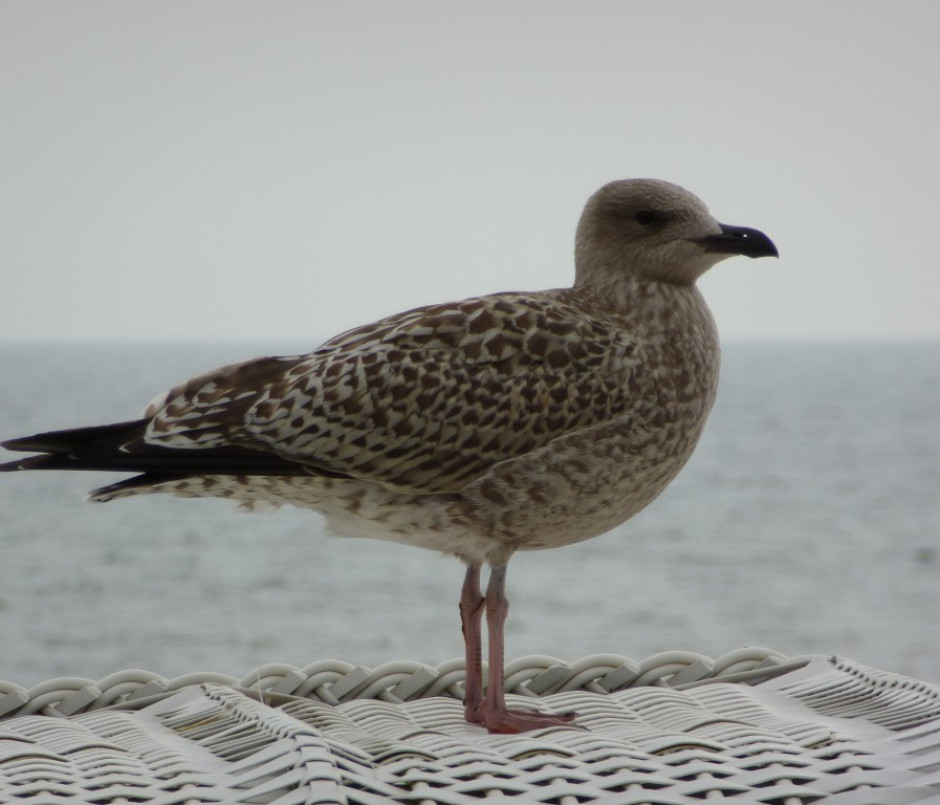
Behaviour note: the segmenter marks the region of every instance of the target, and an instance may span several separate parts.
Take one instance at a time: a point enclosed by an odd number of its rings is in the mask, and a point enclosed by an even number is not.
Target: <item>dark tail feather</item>
[[[142,419],[106,425],[46,432],[30,436],[3,441],[0,446],[12,451],[52,453],[64,453],[99,442],[112,443],[119,440],[142,435],[149,420]]]
[[[332,477],[348,477],[337,473],[321,470],[315,466],[288,460],[268,452],[233,446],[199,449],[168,448],[148,443],[143,439],[148,420],[143,419],[109,425],[49,432],[10,440],[1,444],[8,450],[43,453],[0,465],[0,471],[33,470],[72,470],[115,471],[145,473],[153,480],[157,475],[168,479],[198,475],[261,475],[284,476],[325,475]]]

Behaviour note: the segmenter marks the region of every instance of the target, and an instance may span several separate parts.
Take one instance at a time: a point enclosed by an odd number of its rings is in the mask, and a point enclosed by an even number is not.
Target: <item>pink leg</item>
[[[468,722],[482,724],[481,706],[483,699],[482,668],[482,636],[481,625],[484,606],[484,598],[480,588],[480,567],[476,565],[468,565],[462,589],[459,606],[463,633],[465,642],[466,669],[465,690],[465,717]]]
[[[504,625],[508,612],[509,602],[505,595],[506,565],[492,567],[486,594],[485,603],[489,641],[488,683],[485,698],[476,718],[468,719],[476,723],[482,723],[492,733],[517,733],[539,728],[568,725],[574,720],[574,714],[545,714],[534,712],[508,710],[506,706],[504,684]]]

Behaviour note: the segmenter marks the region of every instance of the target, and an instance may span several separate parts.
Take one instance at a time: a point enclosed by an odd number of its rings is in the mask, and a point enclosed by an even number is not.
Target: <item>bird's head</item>
[[[778,256],[777,249],[769,238],[758,230],[718,223],[699,198],[679,186],[664,181],[648,179],[631,179],[612,182],[602,187],[590,197],[581,216],[576,235],[576,286],[601,289],[628,273],[639,278],[679,285],[691,285],[714,264],[730,256],[741,255],[752,257]]]

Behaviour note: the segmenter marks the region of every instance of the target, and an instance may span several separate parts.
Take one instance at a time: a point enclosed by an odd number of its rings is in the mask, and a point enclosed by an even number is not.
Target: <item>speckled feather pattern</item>
[[[579,227],[577,280],[573,288],[530,293],[503,293],[407,311],[344,333],[307,355],[258,359],[212,371],[169,391],[149,406],[148,443],[195,450],[231,445],[270,452],[309,468],[309,476],[203,475],[93,492],[94,501],[156,491],[180,495],[228,497],[246,506],[293,504],[322,512],[336,533],[393,540],[453,554],[471,563],[504,562],[515,550],[555,547],[591,538],[625,521],[659,495],[691,456],[716,395],[719,365],[718,339],[712,318],[693,281],[723,255],[702,259],[702,249],[687,244],[721,230],[699,200],[675,186],[651,182],[648,191],[675,205],[678,233],[668,237],[620,224],[635,207],[615,198],[589,202]]]
[[[216,446],[227,442],[273,450],[284,456],[366,480],[377,480],[393,490],[408,492],[456,492],[501,460],[518,457],[541,447],[554,438],[618,416],[629,410],[636,344],[602,310],[593,315],[564,299],[570,291],[538,296],[501,295],[415,310],[342,335],[311,354],[291,360],[263,358],[178,390],[152,420],[147,437],[167,445]],[[254,391],[238,398],[239,379]]]
[[[149,409],[148,441],[175,447],[215,447],[227,444],[266,449],[311,466],[311,477],[199,476],[125,491],[117,495],[166,490],[187,496],[224,496],[248,504],[294,504],[323,511],[339,533],[393,539],[456,554],[472,562],[516,548],[551,547],[597,536],[630,516],[656,497],[686,461],[698,439],[716,391],[718,363],[717,339],[709,313],[694,287],[663,286],[664,298],[635,312],[621,312],[572,290],[496,295],[410,311],[343,334],[306,356],[263,358],[220,369],[175,388]],[[318,468],[352,476],[354,481],[316,476]]]

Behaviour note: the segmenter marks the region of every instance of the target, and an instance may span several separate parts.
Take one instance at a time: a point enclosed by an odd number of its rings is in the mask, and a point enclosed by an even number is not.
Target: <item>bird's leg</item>
[[[489,642],[488,684],[482,707],[479,712],[481,717],[472,720],[485,725],[490,733],[517,733],[539,728],[568,725],[574,718],[574,714],[545,714],[529,711],[508,710],[506,706],[504,684],[504,625],[508,611],[509,602],[505,594],[506,565],[492,567],[487,589],[485,603]]]
[[[480,566],[470,564],[467,568],[459,605],[463,635],[465,642],[466,671],[464,704],[466,721],[473,723],[482,723],[482,715],[480,711],[483,699],[482,668],[482,632],[481,628],[484,603],[484,599],[480,586]]]

